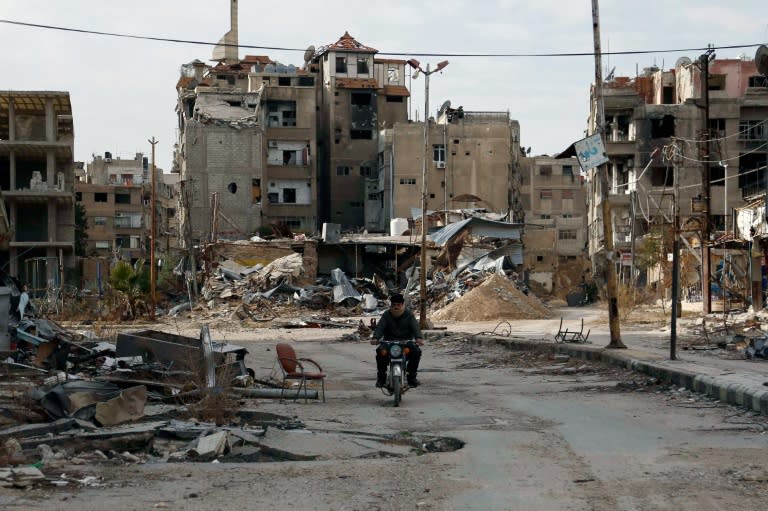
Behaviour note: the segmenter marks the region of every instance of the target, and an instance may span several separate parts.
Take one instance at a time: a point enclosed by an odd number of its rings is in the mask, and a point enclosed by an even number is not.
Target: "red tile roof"
[[[352,51],[376,53],[378,52],[378,50],[364,45],[355,40],[346,30],[344,34],[336,43],[331,44],[326,47],[326,51],[330,50],[341,51]]]

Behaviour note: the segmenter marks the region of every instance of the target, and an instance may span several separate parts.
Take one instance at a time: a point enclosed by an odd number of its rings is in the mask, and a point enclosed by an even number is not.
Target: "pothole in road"
[[[278,430],[270,429],[257,444],[234,446],[225,454],[216,458],[223,463],[240,463],[352,459],[369,459],[417,456],[430,453],[449,452],[463,448],[465,443],[458,438],[407,433],[401,433],[388,435],[365,432],[354,432],[298,429],[286,430]]]

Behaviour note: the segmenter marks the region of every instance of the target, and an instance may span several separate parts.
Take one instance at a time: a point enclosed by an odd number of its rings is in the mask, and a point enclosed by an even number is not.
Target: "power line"
[[[104,36],[174,43],[212,46],[235,47],[246,49],[305,52],[307,48],[296,48],[272,46],[233,44],[150,36],[109,32],[25,22],[4,19],[0,19],[0,23],[25,27]],[[400,56],[442,57],[493,58],[551,57],[575,57],[594,56],[595,52],[565,52],[543,53],[454,53],[432,52],[391,52],[379,51],[379,55]],[[714,50],[741,49],[757,47],[764,43],[752,43],[748,44],[684,48],[674,49],[613,51],[601,52],[601,55],[630,55],[691,52]]]

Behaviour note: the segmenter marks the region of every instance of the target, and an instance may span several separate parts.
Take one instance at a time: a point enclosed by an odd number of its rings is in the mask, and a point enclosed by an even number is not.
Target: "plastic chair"
[[[321,385],[323,402],[325,402],[325,394],[324,381],[326,376],[319,364],[311,359],[305,358],[298,358],[292,346],[286,343],[280,343],[276,345],[276,351],[280,367],[283,373],[282,389],[281,391],[280,402],[282,402],[287,382],[291,380],[300,380],[299,388],[294,398],[294,402],[299,398],[303,387],[304,391],[305,402],[308,402],[307,393],[307,381],[320,381]],[[316,371],[307,371],[304,364],[313,365]]]

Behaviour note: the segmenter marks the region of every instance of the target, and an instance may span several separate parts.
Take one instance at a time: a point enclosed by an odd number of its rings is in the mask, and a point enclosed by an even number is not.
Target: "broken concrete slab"
[[[192,449],[190,453],[196,460],[200,461],[213,459],[222,454],[228,449],[228,431],[219,431],[217,432],[198,439],[196,446]]]

